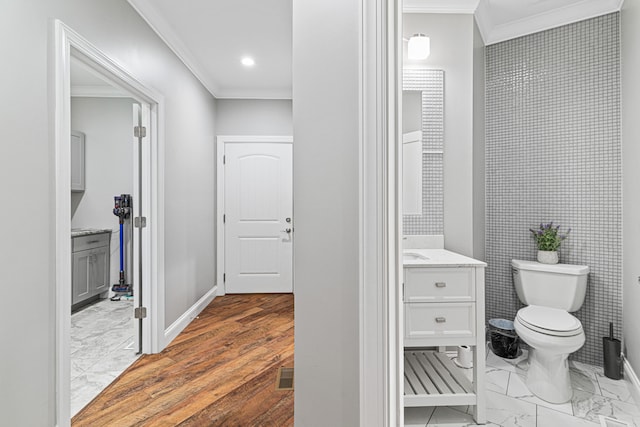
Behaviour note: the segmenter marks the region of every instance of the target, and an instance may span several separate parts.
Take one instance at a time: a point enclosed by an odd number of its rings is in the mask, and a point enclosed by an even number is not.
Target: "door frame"
[[[222,296],[226,294],[226,288],[224,279],[225,253],[225,231],[223,219],[223,215],[225,211],[224,199],[225,194],[224,190],[225,186],[225,173],[223,161],[225,150],[225,144],[230,143],[280,143],[293,144],[293,136],[276,136],[254,135],[250,136],[226,135],[220,135],[216,137],[216,198],[215,196],[216,203],[216,271],[217,295]],[[293,275],[292,291],[295,292],[295,275]],[[295,213],[295,205],[293,209]],[[295,244],[295,240],[291,244]]]
[[[360,181],[360,278],[359,282],[360,306],[359,320],[360,328],[360,426],[392,427],[404,424],[403,404],[402,327],[401,287],[402,279],[401,148],[397,142],[401,140],[401,112],[399,106],[401,91],[398,77],[402,67],[402,0],[360,0],[362,23],[360,29],[360,117],[361,133],[359,143],[360,167],[359,175]]]
[[[59,20],[54,20],[51,51],[53,71],[50,75],[53,90],[50,108],[52,128],[52,167],[55,172],[55,214],[52,220],[55,227],[53,248],[55,255],[55,405],[57,426],[70,426],[70,387],[71,265],[70,152],[71,110],[70,63],[72,57],[82,62],[114,84],[128,92],[133,99],[150,107],[149,132],[150,165],[143,177],[145,186],[142,203],[148,205],[148,240],[143,246],[143,277],[149,278],[142,283],[142,304],[148,308],[148,316],[142,323],[143,340],[142,347],[144,353],[155,353],[161,351],[164,346],[164,219],[162,215],[164,208],[164,137],[161,131],[164,126],[164,100],[162,95],[145,86],[126,70],[83,37]]]

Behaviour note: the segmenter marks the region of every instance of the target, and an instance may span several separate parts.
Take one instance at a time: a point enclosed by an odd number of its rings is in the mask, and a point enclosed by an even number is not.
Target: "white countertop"
[[[406,267],[486,267],[487,263],[468,257],[443,249],[403,249],[403,255],[414,254],[415,259],[408,259],[403,256],[403,266]]]

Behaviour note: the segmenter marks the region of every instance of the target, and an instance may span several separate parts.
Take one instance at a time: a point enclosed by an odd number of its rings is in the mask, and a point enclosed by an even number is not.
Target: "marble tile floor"
[[[640,427],[640,409],[635,403],[631,394],[632,384],[626,379],[616,381],[605,377],[602,368],[577,362],[570,362],[570,373],[574,392],[572,400],[564,404],[551,404],[536,397],[526,388],[525,379],[527,366],[526,352],[519,358],[512,361],[500,358],[487,350],[487,426],[494,427],[595,427],[615,424],[600,424],[603,416],[621,421],[615,427],[631,426]],[[471,415],[473,407],[447,407],[405,408],[405,427],[451,427],[476,426]],[[464,373],[470,374],[470,369]]]
[[[75,415],[138,358],[134,345],[133,300],[112,301],[108,299],[103,299],[76,312],[71,315],[71,416]]]

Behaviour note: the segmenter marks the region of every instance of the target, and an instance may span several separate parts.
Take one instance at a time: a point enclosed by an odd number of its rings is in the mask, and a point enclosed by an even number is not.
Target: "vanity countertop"
[[[71,236],[72,238],[84,236],[91,235],[106,233],[110,233],[113,231],[110,229],[103,229],[83,228],[79,228],[75,229],[71,229]]]
[[[406,267],[486,267],[486,263],[475,259],[458,254],[454,252],[443,249],[405,249],[403,252],[403,266]]]

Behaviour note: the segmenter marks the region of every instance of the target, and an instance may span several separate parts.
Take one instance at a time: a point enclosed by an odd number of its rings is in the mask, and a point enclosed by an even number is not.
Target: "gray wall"
[[[217,135],[292,135],[293,128],[292,121],[292,100],[226,99],[217,99],[216,131]]]
[[[167,50],[168,55],[163,61],[176,61],[169,74],[159,73],[155,67],[150,68],[149,84],[164,93],[166,102],[165,153],[165,272],[165,329],[174,322],[213,287],[215,282],[215,176],[216,172],[214,146],[215,127],[212,119],[215,115],[215,100],[187,70],[183,64]]]
[[[357,426],[359,422],[359,250],[358,245],[359,221],[358,217],[359,181],[359,54],[360,2],[356,0],[329,0],[325,1],[296,1],[293,10],[293,53],[294,183],[295,239],[294,260],[295,282],[295,368],[295,427],[322,426]]]
[[[403,31],[406,39],[414,33],[424,33],[431,37],[431,54],[425,61],[411,61],[405,56],[404,61],[405,67],[422,67],[444,70],[445,95],[444,194],[444,226],[445,248],[470,256],[474,256],[474,240],[478,234],[474,232],[474,193],[474,119],[473,115],[474,89],[474,15],[454,14],[403,14]]]
[[[133,100],[126,98],[71,98],[71,129],[85,133],[85,169],[86,181],[85,192],[71,192],[71,228],[97,228],[112,229],[110,252],[111,258],[110,283],[117,283],[119,278],[119,231],[118,218],[112,214],[113,196],[124,193],[133,194],[133,149],[132,136],[133,116]],[[127,259],[132,260],[129,243],[131,232],[129,221],[125,226],[124,236]],[[130,264],[125,267],[129,284],[132,279],[132,269]]]
[[[640,91],[640,53],[638,49],[638,40],[640,40],[640,4],[636,1],[626,1],[621,12],[622,76],[622,131],[623,207],[623,228],[624,232],[623,247],[624,256],[623,260],[624,328],[624,352],[636,374],[640,373],[640,336],[637,331],[637,327],[640,323],[640,311],[638,307],[640,300],[640,223],[638,219],[640,210],[640,193],[637,188],[640,181],[640,169],[637,164],[640,159],[640,99],[638,95]]]
[[[510,259],[535,260],[536,248],[529,229],[543,222],[553,221],[573,231],[560,249],[560,263],[589,265],[590,271],[586,300],[582,308],[575,314],[582,322],[587,338],[585,346],[575,354],[576,359],[598,365],[602,359],[601,339],[607,332],[608,322],[613,320],[617,336],[621,334],[622,276],[622,212],[621,189],[619,37],[618,14],[611,14],[493,45],[487,47],[487,118],[486,122],[487,190],[487,317],[513,318],[520,305],[513,289],[510,266]]]
[[[1,298],[0,303],[0,323],[15,327],[3,327],[0,338],[6,351],[0,352],[0,410],[3,426],[52,426],[55,421],[55,298],[54,149],[48,99],[52,92],[50,58],[52,20],[58,17],[126,68],[147,86],[155,88],[165,96],[166,112],[165,140],[166,144],[165,177],[167,205],[164,212],[166,229],[166,321],[170,324],[214,284],[214,196],[213,135],[214,100],[187,69],[125,1],[35,0],[28,2],[4,1],[0,18],[0,52],[4,66],[0,68],[0,115],[2,119],[0,130],[0,179],[4,199],[10,201],[11,209],[4,211],[3,218],[10,226],[1,227],[0,240],[11,243],[0,247],[0,263],[3,287],[14,290],[28,306],[16,303],[15,298]]]

